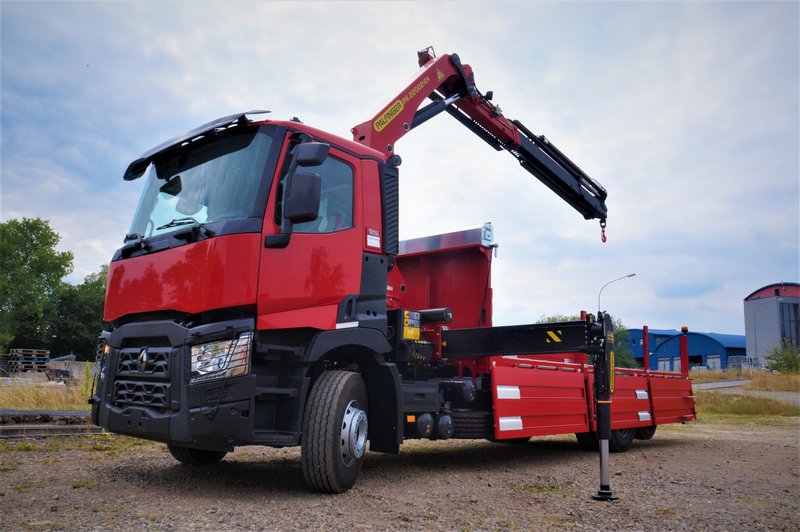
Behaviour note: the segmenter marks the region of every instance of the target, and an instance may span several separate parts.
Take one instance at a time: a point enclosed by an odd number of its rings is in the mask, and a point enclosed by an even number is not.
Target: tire
[[[488,439],[492,440],[494,437],[493,416],[491,412],[487,411],[457,410],[450,412],[454,422],[453,438],[460,439]]]
[[[652,439],[656,431],[656,424],[648,427],[640,427],[635,429],[635,439],[644,440],[648,440]]]
[[[611,430],[611,436],[609,440],[609,451],[615,453],[623,453],[630,449],[634,439],[635,433],[635,429],[630,428],[628,429]]]
[[[585,433],[575,433],[579,448],[584,451],[590,452],[594,452],[599,451],[599,443],[595,432],[587,432]]]
[[[185,465],[197,466],[213,464],[221,461],[226,456],[227,452],[223,451],[204,450],[169,444],[167,446],[170,453],[176,460]]]
[[[360,374],[352,372],[336,370],[323,373],[313,386],[304,412],[301,445],[301,460],[303,473],[306,483],[315,490],[327,493],[343,493],[353,486],[359,476],[366,448],[368,428],[367,415],[367,396],[365,384]]]

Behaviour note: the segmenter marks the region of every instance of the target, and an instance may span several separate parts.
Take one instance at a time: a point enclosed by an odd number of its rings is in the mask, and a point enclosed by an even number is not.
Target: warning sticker
[[[379,230],[371,228],[367,229],[366,243],[367,247],[378,248],[376,249],[381,249],[381,242]]]

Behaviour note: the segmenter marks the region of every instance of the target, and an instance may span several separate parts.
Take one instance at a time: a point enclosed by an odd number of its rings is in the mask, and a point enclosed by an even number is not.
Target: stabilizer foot
[[[591,495],[594,500],[607,501],[613,501],[618,500],[618,497],[613,495],[612,491],[609,489],[600,489],[595,495]]]

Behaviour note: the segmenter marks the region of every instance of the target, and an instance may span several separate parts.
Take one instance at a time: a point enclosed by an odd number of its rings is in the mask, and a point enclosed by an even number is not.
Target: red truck
[[[691,421],[696,416],[687,375],[613,368],[613,333],[609,316],[599,312],[574,322],[492,327],[491,261],[494,244],[491,226],[400,243],[396,140],[437,114],[447,112],[497,150],[509,151],[526,169],[588,219],[606,220],[606,191],[545,138],[532,133],[519,122],[506,119],[488,94],[477,91],[472,70],[453,53],[436,57],[430,48],[418,54],[421,69],[415,79],[374,117],[352,129],[353,141],[310,127],[296,119],[275,122],[251,111],[218,119],[148,151],[126,168],[124,180],[146,179],[129,233],[110,263],[106,300],[103,361],[91,402],[93,422],[109,431],[164,442],[178,462],[197,465],[217,462],[238,445],[301,446],[302,473],[310,487],[325,492],[344,492],[356,482],[366,450],[397,454],[405,438],[486,438],[499,441],[524,441],[535,435],[575,433],[584,448],[606,443],[614,451],[625,451],[635,438],[651,438],[658,424]]]

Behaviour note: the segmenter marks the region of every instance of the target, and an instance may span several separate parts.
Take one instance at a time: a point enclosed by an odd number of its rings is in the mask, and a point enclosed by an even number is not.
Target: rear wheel
[[[579,448],[584,451],[591,452],[599,450],[599,445],[596,433],[594,432],[587,432],[583,433],[575,433]]]
[[[323,373],[313,387],[304,414],[301,447],[301,459],[304,478],[309,486],[321,492],[341,493],[353,486],[359,474],[366,449],[368,428],[367,417],[367,396],[364,381],[358,373],[337,370]]]
[[[166,445],[170,453],[176,460],[186,465],[205,465],[217,463],[223,459],[227,453],[226,451],[217,451],[197,449],[170,444]]]
[[[656,427],[657,426],[653,425],[648,427],[640,427],[635,429],[635,439],[643,440],[647,440],[652,439],[656,431]]]
[[[454,423],[453,438],[462,439],[492,439],[494,436],[493,417],[491,412],[487,411],[457,410],[452,410],[451,415]]]
[[[630,428],[626,429],[611,430],[611,437],[609,441],[609,448],[610,452],[619,453],[625,452],[630,448],[633,443],[635,433],[635,429]]]

